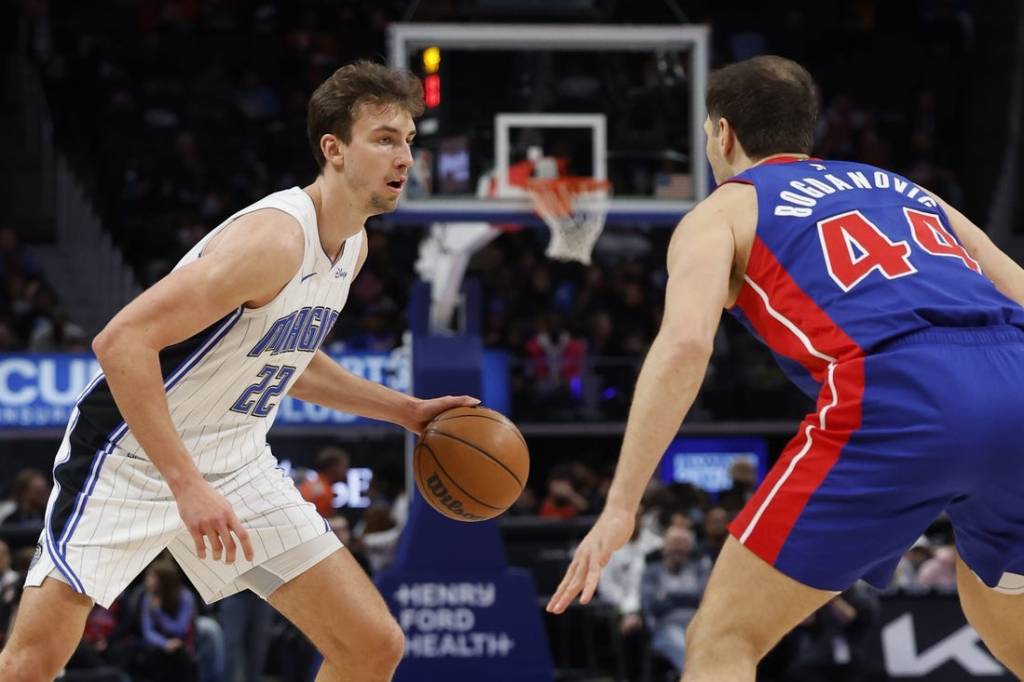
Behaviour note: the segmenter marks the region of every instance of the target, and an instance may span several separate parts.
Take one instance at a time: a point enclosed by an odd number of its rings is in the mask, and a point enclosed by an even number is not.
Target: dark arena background
[[[703,389],[644,494],[637,535],[605,569],[596,600],[557,617],[543,611],[580,541],[600,511],[614,470],[637,373],[662,317],[668,237],[682,215],[714,188],[704,154],[704,88],[711,69],[761,54],[779,54],[804,64],[819,85],[820,113],[813,155],[888,167],[955,204],[1018,262],[1024,261],[1024,10],[1017,0],[813,0],[776,3],[676,0],[0,0],[0,497],[0,644],[8,633],[43,523],[56,452],[77,397],[97,369],[90,341],[122,306],[166,274],[196,241],[231,214],[273,191],[309,184],[317,174],[306,140],[306,104],[315,86],[352,59],[366,59],[412,70],[424,83],[425,109],[413,149],[414,164],[397,211],[369,219],[369,258],[323,348],[351,372],[420,397],[469,391],[516,422],[530,446],[530,479],[515,505],[495,521],[468,525],[444,518],[418,501],[407,466],[414,440],[397,427],[285,398],[269,442],[282,465],[376,582],[406,635],[397,681],[678,681],[683,631],[734,518],[814,404],[787,382],[770,353],[730,318],[722,322]],[[955,592],[951,523],[942,516],[907,550],[887,590],[859,583],[799,626],[762,662],[759,681],[1011,680],[963,618]],[[146,570],[109,610],[96,607],[62,680],[312,681],[320,658],[301,634],[252,593],[197,607],[189,617],[186,677],[167,677],[140,625],[140,613],[164,572]],[[573,213],[537,217],[529,180],[594,177]],[[551,222],[568,242],[570,260],[550,258]],[[658,584],[656,573],[670,558],[686,580]]]

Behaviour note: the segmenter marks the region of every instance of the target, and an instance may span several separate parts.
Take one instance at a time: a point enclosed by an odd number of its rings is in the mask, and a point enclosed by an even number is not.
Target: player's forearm
[[[413,422],[412,409],[415,399],[402,393],[357,376],[346,370],[322,352],[317,352],[313,360],[289,391],[289,395],[302,400],[315,403],[339,411],[407,426]]]
[[[632,403],[620,458],[605,506],[631,512],[637,508],[644,490],[671,439],[675,436],[684,417],[694,401],[704,377],[712,348],[710,339],[673,340],[662,331],[655,340],[641,369]]]
[[[94,340],[93,347],[119,411],[135,438],[174,492],[199,477],[199,473],[174,426],[167,404],[158,351],[148,348],[128,332],[106,330]]]

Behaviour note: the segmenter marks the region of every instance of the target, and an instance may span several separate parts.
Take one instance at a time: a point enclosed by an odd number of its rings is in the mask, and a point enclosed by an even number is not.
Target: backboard
[[[708,170],[704,156],[704,92],[708,70],[709,30],[706,26],[639,26],[556,24],[395,24],[389,27],[391,65],[408,69],[424,80],[427,110],[418,123],[419,133],[415,147],[416,171],[398,210],[386,219],[410,223],[456,221],[521,222],[533,213],[529,200],[510,178],[510,169],[521,168],[533,151],[557,160],[560,174],[606,177],[614,187],[608,224],[674,225],[708,190]]]

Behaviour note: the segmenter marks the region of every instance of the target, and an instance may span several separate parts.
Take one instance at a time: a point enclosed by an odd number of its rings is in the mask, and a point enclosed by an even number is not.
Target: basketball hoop
[[[551,229],[551,239],[545,254],[550,258],[567,261],[572,260],[588,265],[593,248],[603,228],[610,206],[611,182],[589,177],[560,177],[548,179],[535,179],[527,181],[525,188],[532,198],[535,211]]]

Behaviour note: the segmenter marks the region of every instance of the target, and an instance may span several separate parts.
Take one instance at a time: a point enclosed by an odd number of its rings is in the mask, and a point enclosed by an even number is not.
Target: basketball
[[[443,412],[428,424],[415,449],[413,465],[416,485],[424,499],[441,514],[458,521],[475,522],[493,518],[508,509],[521,494],[529,475],[529,456],[526,442],[517,427],[501,413],[482,407],[460,407]]]

